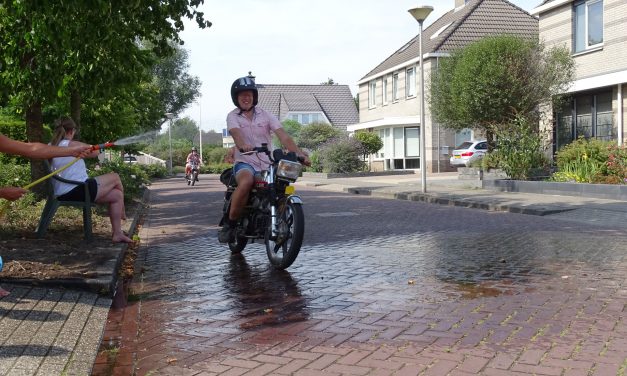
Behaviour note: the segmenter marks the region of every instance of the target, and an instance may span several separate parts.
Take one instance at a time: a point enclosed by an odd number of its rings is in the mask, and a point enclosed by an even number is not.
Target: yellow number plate
[[[287,186],[285,189],[285,194],[290,195],[294,193],[295,191],[295,187],[293,186]]]

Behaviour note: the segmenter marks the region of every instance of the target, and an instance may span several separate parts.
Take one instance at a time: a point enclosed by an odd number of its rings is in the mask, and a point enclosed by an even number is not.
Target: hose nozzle
[[[109,148],[115,146],[114,143],[110,142],[106,142],[108,143],[96,144],[98,145],[92,145],[92,150],[97,151],[95,150],[99,150],[100,152],[104,151],[105,148]]]

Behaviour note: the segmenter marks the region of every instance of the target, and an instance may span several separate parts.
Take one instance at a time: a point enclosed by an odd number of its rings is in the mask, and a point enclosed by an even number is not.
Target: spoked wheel
[[[191,178],[192,178],[191,181],[191,185],[194,186],[197,179],[198,172],[197,174],[197,172],[193,172]]]
[[[273,266],[279,269],[286,269],[294,262],[300,250],[302,244],[304,233],[304,213],[301,205],[292,202],[288,202],[280,207],[279,218],[278,234],[274,235],[272,233],[271,223],[269,223],[266,231],[265,240],[266,249],[269,260]]]

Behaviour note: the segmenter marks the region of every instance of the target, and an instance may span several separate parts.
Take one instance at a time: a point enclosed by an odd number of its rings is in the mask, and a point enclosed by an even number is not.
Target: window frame
[[[406,68],[405,73],[405,96],[408,100],[410,98],[414,98],[417,96],[416,89],[416,71],[415,66],[410,67]],[[411,74],[410,76],[410,72],[411,70]],[[413,89],[413,94],[412,92]]]
[[[389,101],[388,92],[388,76],[386,75],[385,74],[382,78],[382,105],[387,105]]]
[[[579,54],[597,50],[602,48],[604,44],[604,4],[603,0],[582,0],[573,2],[573,54]],[[601,41],[597,43],[590,45],[590,7],[600,3],[601,7]],[[580,30],[580,26],[578,20],[578,9],[583,9],[583,30]],[[582,32],[583,34],[583,41],[578,40]],[[578,45],[583,42],[583,46]]]
[[[393,102],[397,102],[400,98],[399,91],[399,74],[400,73],[396,72],[392,74],[392,94],[393,94],[392,98]]]
[[[369,87],[368,94],[369,92],[368,99],[368,108],[371,109],[376,108],[376,81],[378,80],[373,80],[369,82]]]

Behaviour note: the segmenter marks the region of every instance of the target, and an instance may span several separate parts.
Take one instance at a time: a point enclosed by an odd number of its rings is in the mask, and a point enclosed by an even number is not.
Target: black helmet
[[[258,102],[258,91],[256,85],[254,81],[251,77],[241,77],[234,81],[231,87],[231,97],[233,102],[235,106],[239,108],[239,104],[237,98],[240,92],[249,90],[253,92],[253,106],[256,106]]]

